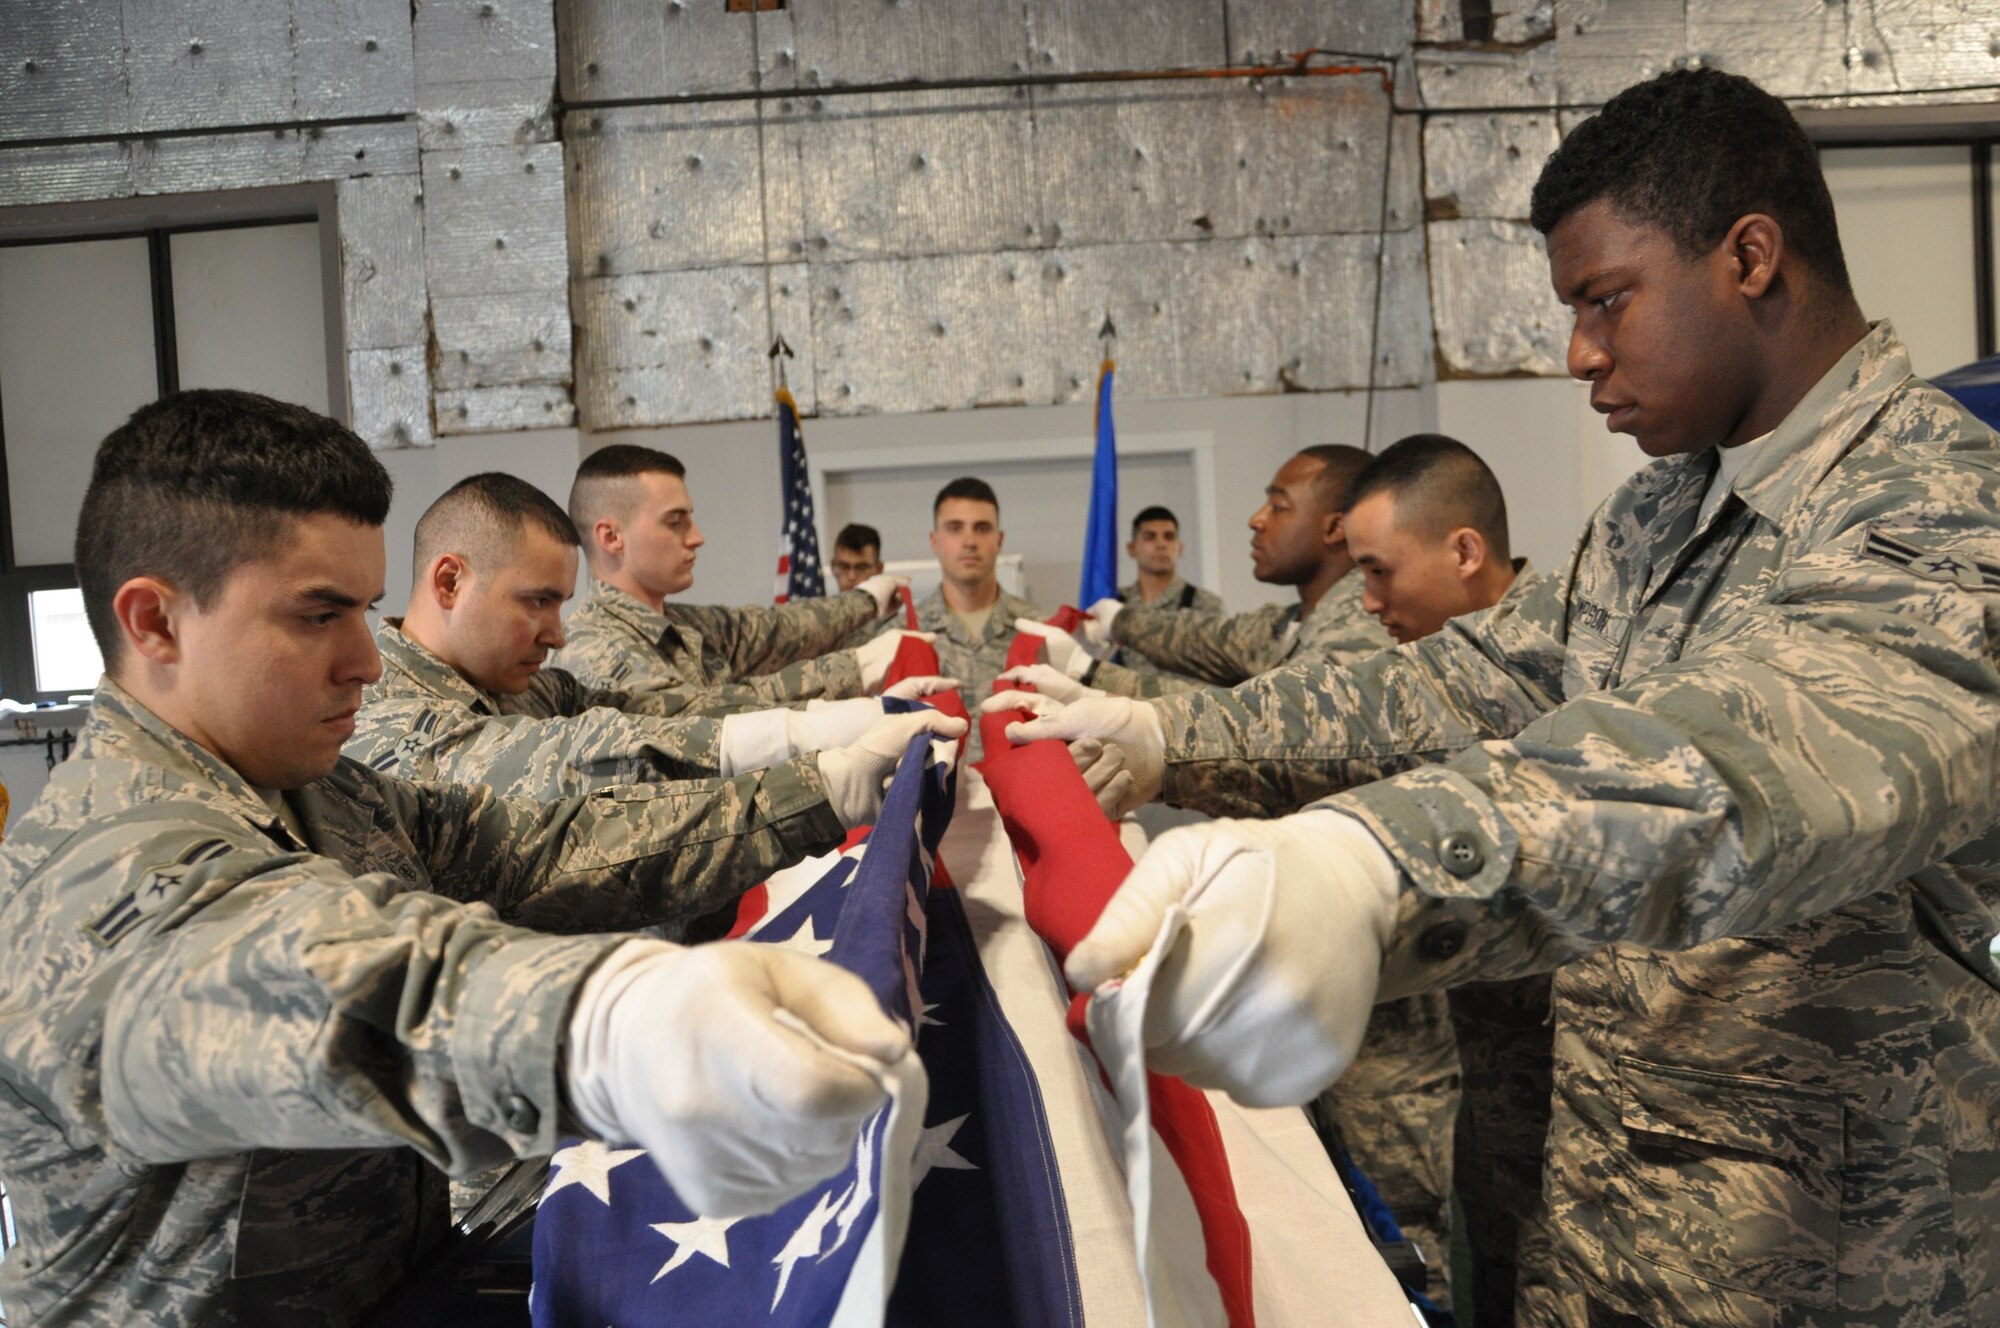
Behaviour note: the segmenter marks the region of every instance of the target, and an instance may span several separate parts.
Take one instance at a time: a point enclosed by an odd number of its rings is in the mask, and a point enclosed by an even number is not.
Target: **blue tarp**
[[[2000,430],[2000,355],[1977,361],[1934,378],[1933,383],[1959,401],[1990,427]]]

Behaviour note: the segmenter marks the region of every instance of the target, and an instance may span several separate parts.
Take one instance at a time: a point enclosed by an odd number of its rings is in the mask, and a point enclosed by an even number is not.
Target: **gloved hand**
[[[907,678],[883,688],[881,695],[886,698],[890,697],[907,700],[921,699],[935,694],[956,690],[963,685],[960,679],[935,675],[926,675]]]
[[[680,1197],[703,1217],[736,1217],[768,1212],[843,1168],[862,1124],[886,1099],[873,1065],[886,1069],[911,1051],[909,1032],[886,1016],[861,980],[830,963],[767,945],[724,941],[689,949],[658,941],[633,940],[611,953],[583,982],[569,1023],[564,1063],[569,1098],[589,1132],[607,1141],[643,1146]],[[850,1063],[784,1025],[781,1014],[862,1063]]]
[[[1119,696],[1082,699],[1053,713],[1007,726],[1006,737],[1019,744],[1051,737],[1068,743],[1092,737],[1120,753],[1124,773],[1130,777],[1109,805],[1100,796],[1100,804],[1113,820],[1158,797],[1163,782],[1165,737],[1154,705]]]
[[[1155,975],[1143,1031],[1149,1067],[1203,1087],[1219,1088],[1249,1106],[1291,1105],[1306,1102],[1350,1064],[1362,1043],[1394,917],[1401,875],[1393,860],[1363,823],[1339,812],[1317,809],[1272,821],[1227,820],[1169,830],[1144,854],[1065,965],[1070,984],[1086,992],[1132,969],[1155,943],[1170,909],[1184,909],[1188,920]]]
[[[1123,751],[1096,738],[1085,738],[1067,743],[1067,750],[1093,796],[1109,819],[1119,820],[1122,814],[1115,809],[1130,801],[1134,778],[1125,768]],[[1037,717],[1058,714],[1065,705],[1046,694],[1011,691],[998,692],[981,703],[981,714],[1023,710]]]
[[[946,739],[960,738],[967,730],[967,721],[930,709],[881,717],[850,745],[820,752],[816,759],[833,810],[843,826],[849,829],[873,823],[879,813],[886,785],[911,740],[925,731]]]
[[[1042,637],[1049,663],[1072,679],[1080,679],[1093,663],[1095,659],[1065,630],[1023,616],[1014,621],[1018,632]]]
[[[855,589],[868,592],[877,601],[877,620],[888,617],[900,601],[899,591],[909,585],[908,579],[883,573],[865,579],[858,583]]]
[[[1108,695],[1104,690],[1084,685],[1068,674],[1046,664],[1037,663],[1013,668],[1000,673],[996,681],[1024,683],[1034,687],[1039,693],[1066,704],[1080,699]],[[994,708],[982,702],[982,712]]]
[[[1112,623],[1125,606],[1124,602],[1114,597],[1107,597],[1094,602],[1086,611],[1087,619],[1081,624],[1085,640],[1101,650],[1113,646]]]
[[[862,687],[871,693],[880,689],[903,640],[909,637],[928,643],[935,639],[935,633],[913,632],[899,629],[882,633],[854,649]]]

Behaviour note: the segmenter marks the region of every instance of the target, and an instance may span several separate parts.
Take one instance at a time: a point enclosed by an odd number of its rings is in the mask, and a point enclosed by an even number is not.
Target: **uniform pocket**
[[[1763,1298],[1828,1309],[1835,1304],[1845,1110],[1836,1092],[1776,1080],[1655,1064],[1628,1057],[1619,1062],[1620,1118],[1628,1139],[1629,1208],[1623,1216],[1633,1231],[1635,1253],[1654,1264]]]
[[[306,1151],[256,1150],[246,1170],[237,1216],[231,1276],[240,1279],[311,1268],[337,1259],[365,1267],[385,1249],[400,1251],[412,1240],[419,1221],[416,1154],[409,1149],[386,1149]]]

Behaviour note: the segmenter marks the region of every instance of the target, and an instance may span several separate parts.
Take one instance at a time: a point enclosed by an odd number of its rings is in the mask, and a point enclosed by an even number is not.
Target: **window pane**
[[[81,592],[75,588],[28,592],[37,691],[46,692],[79,693],[94,689],[103,668],[101,655],[87,622]]]
[[[158,392],[147,246],[142,238],[0,247],[0,426],[4,426],[15,559],[22,566],[69,563],[73,554],[76,519],[97,444],[139,406],[155,398]]]
[[[327,413],[329,401],[319,225],[312,223],[245,227],[177,234],[170,237],[179,379],[182,387],[226,387],[252,391]]]

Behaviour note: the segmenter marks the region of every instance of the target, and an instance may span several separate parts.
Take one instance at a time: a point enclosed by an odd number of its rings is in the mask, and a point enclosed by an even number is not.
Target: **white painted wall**
[[[329,411],[325,311],[329,293],[323,289],[320,227],[316,221],[289,225],[234,227],[177,234],[169,237],[179,377],[182,388],[237,388],[304,405],[323,414]]]
[[[1924,147],[1832,148],[1822,151],[1822,164],[1834,202],[1849,274],[1863,311],[1869,318],[1889,318],[1911,352],[1914,370],[1930,377],[1964,365],[1976,357],[1976,318],[1972,269],[1973,235],[1972,188],[1969,148],[1949,145]]]

